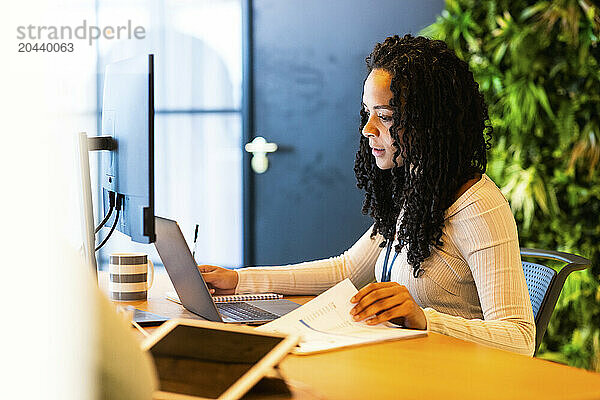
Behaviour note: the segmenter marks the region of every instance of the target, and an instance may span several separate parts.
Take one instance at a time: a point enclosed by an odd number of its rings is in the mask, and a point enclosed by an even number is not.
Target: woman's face
[[[394,97],[390,87],[392,76],[387,71],[380,69],[374,69],[367,78],[364,85],[363,96],[363,109],[368,115],[368,120],[362,131],[363,136],[369,139],[369,144],[376,161],[377,166],[381,169],[390,169],[394,167],[393,156],[396,149],[393,145],[393,140],[390,134],[390,128],[393,123],[393,110],[390,104],[390,100]],[[399,166],[403,163],[398,157],[397,161]]]

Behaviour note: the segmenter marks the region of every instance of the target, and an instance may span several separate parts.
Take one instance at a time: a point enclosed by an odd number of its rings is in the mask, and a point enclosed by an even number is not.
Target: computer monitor
[[[109,209],[110,191],[118,194],[123,201],[116,229],[130,237],[133,241],[141,243],[153,243],[155,239],[154,212],[154,91],[153,54],[126,59],[107,65],[105,70],[102,114],[102,136],[113,138],[114,147],[111,151],[103,152],[101,177],[102,197],[105,216]],[[105,226],[113,227],[115,212]]]

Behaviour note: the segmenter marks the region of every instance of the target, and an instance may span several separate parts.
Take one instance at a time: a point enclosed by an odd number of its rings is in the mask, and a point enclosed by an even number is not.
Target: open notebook
[[[304,305],[273,321],[256,328],[258,331],[285,334],[292,334],[301,336],[301,340],[298,346],[293,352],[297,354],[307,354],[369,343],[418,337],[427,335],[427,331],[400,328],[393,324],[387,323],[371,326],[362,321],[358,322],[354,321],[349,312],[356,305],[349,301],[358,291],[348,278],[323,293]]]

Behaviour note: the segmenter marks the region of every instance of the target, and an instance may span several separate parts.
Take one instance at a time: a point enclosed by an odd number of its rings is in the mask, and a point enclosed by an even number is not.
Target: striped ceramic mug
[[[147,292],[153,283],[154,277],[154,267],[152,261],[148,258],[147,254],[141,253],[114,253],[110,255],[109,276],[109,285],[110,299],[118,301],[143,301],[147,299]],[[151,278],[148,280],[148,270],[151,274]]]

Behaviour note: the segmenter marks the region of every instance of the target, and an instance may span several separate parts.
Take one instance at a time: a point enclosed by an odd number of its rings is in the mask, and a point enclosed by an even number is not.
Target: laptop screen
[[[163,263],[183,306],[189,310],[211,321],[221,322],[222,320],[210,293],[193,257],[177,222],[159,217],[155,217],[156,240],[155,245]]]

